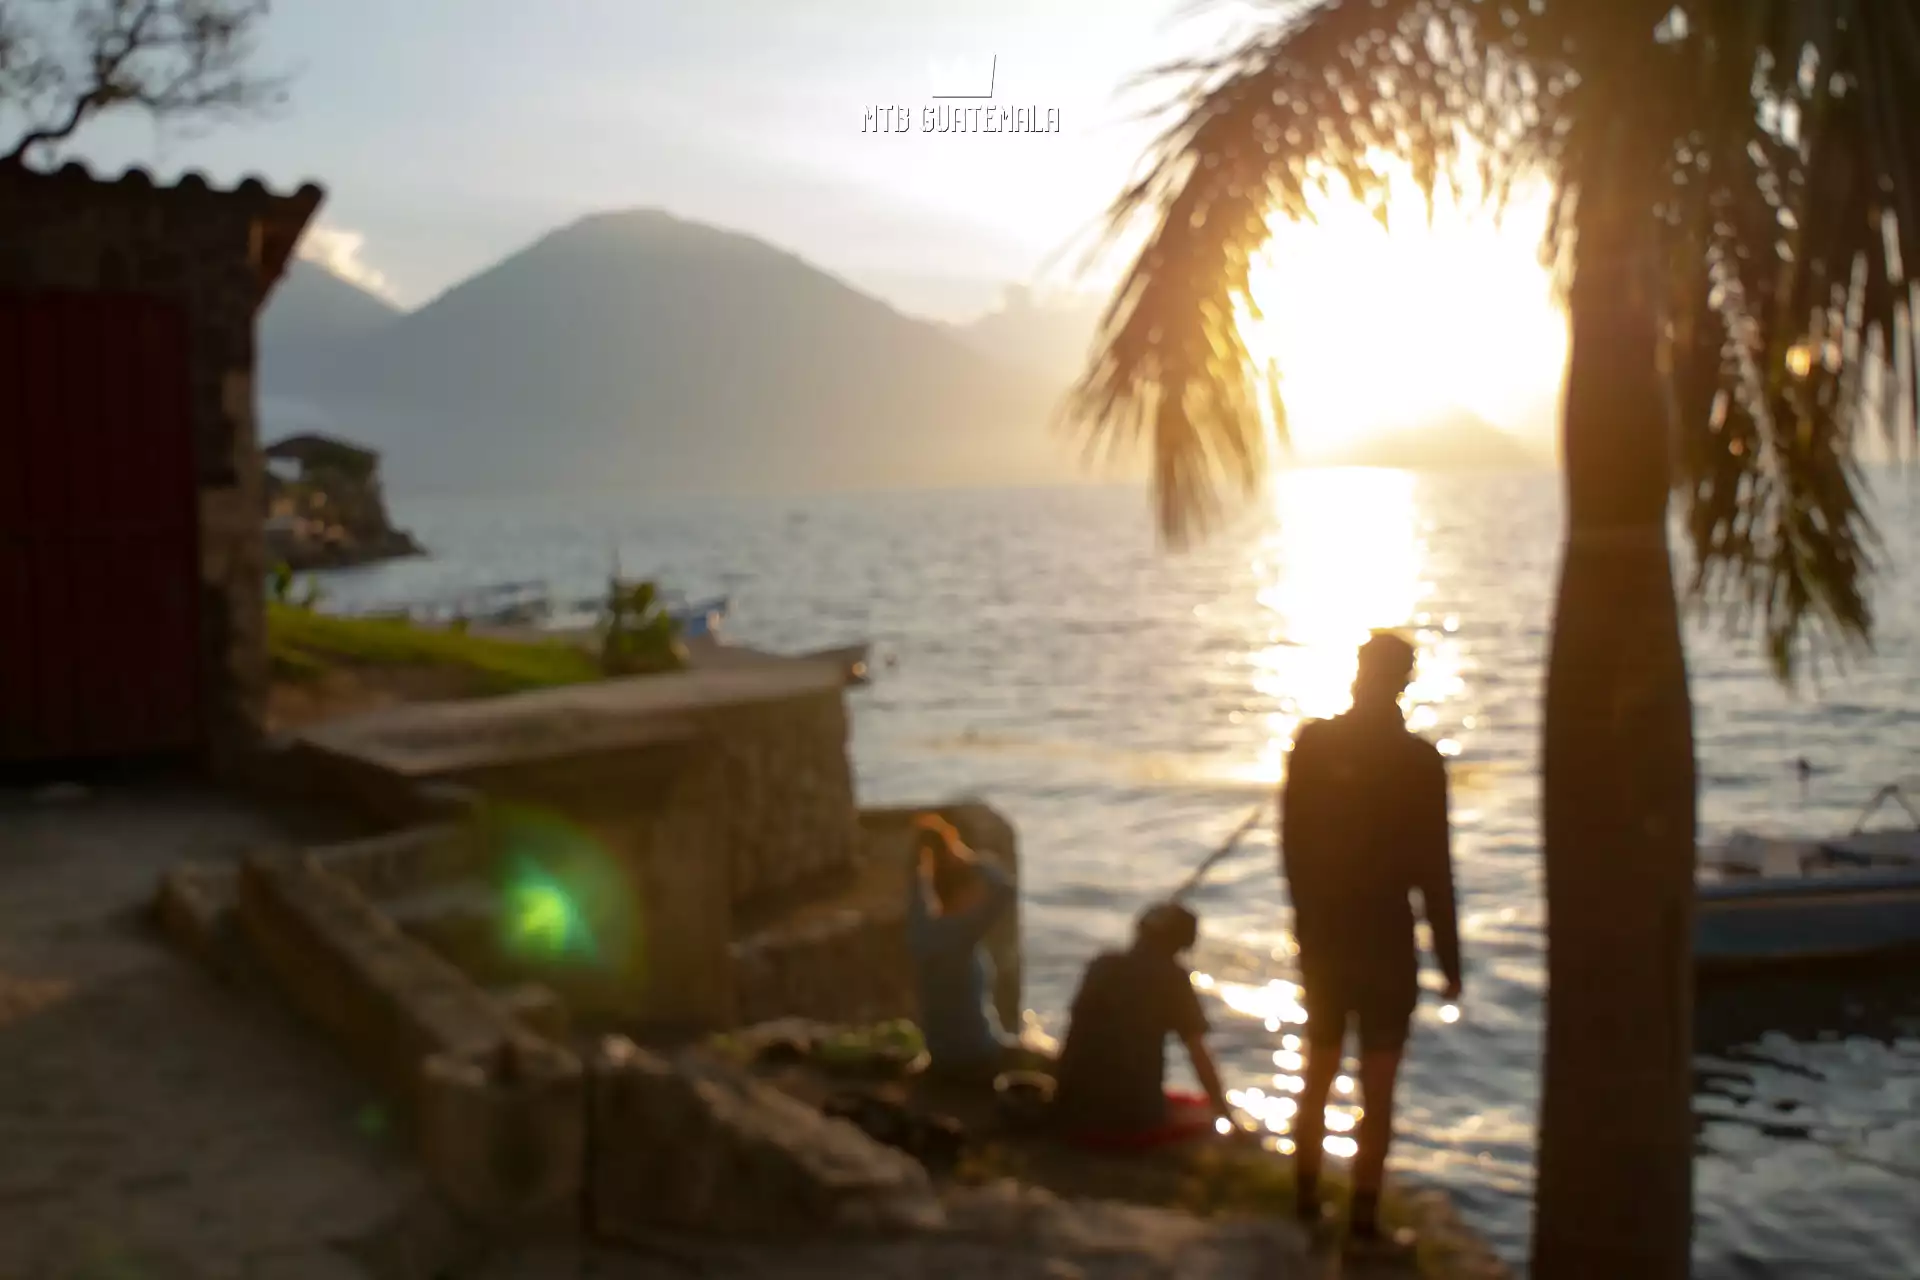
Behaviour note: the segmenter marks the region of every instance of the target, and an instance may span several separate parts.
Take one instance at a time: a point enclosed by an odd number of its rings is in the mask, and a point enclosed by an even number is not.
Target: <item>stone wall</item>
[[[504,953],[486,903],[473,895],[406,905],[406,927],[488,983],[535,981],[556,990],[582,1018],[705,1031],[787,1015],[857,1022],[915,1014],[903,923],[914,809],[858,811],[854,804],[841,671],[795,661],[735,673],[681,673],[455,705],[407,707],[312,729],[279,754],[298,782],[279,791],[316,798],[330,789],[370,820],[422,822],[421,778],[483,800],[494,828],[489,849],[536,848],[547,868],[564,861],[596,887],[571,895],[604,915],[587,923],[605,953],[597,965],[571,965]],[[1011,824],[983,803],[933,805],[975,849],[1019,879],[1017,848]],[[1023,1023],[1018,902],[987,939],[999,974],[996,999],[1009,1030]]]
[[[945,1214],[925,1171],[912,1158],[734,1068],[687,1054],[672,1062],[617,1039],[603,1043],[589,1060],[591,1152],[587,1176],[589,1230],[604,1239],[644,1241],[659,1230],[751,1236],[790,1236],[835,1232],[938,1229]]]
[[[708,739],[678,739],[566,758],[525,761],[461,773],[460,784],[488,798],[485,838],[493,857],[509,856],[516,845],[538,846],[542,864],[574,883],[594,886],[575,895],[584,902],[602,954],[594,965],[516,963],[509,976],[550,985],[581,1014],[701,1029],[729,1026],[735,1019],[735,983],[728,953],[732,932],[725,779],[730,768],[719,744]]]
[[[215,764],[229,766],[254,742],[264,718],[268,679],[264,614],[263,473],[256,428],[254,318],[323,196],[317,186],[274,197],[252,179],[232,191],[214,190],[195,174],[170,187],[157,187],[138,169],[113,182],[97,181],[77,165],[46,175],[0,165],[0,292],[136,293],[164,297],[181,307],[189,328],[191,411],[198,487],[202,657],[201,686],[209,744]]]
[[[721,770],[713,780],[728,853],[731,897],[736,906],[749,907],[851,867],[860,855],[861,843],[847,746],[849,731],[843,689],[837,686],[764,703],[724,707],[702,714],[701,725],[720,746]]]
[[[795,928],[775,928],[733,943],[731,955],[736,987],[736,1023],[746,1026],[791,1017],[827,1022],[860,1024],[918,1015],[911,959],[906,945],[904,910],[876,911],[849,908]]]
[[[238,764],[230,779],[265,805],[299,813],[356,837],[451,821],[465,821],[477,816],[484,800],[476,791],[446,782],[425,782],[399,774],[377,763],[347,754],[320,749],[296,737],[275,735],[264,740]]]
[[[488,1052],[435,1054],[424,1063],[414,1124],[423,1161],[435,1187],[461,1218],[483,1225],[490,1235],[519,1238],[574,1235],[582,1225],[588,1145],[587,1081],[579,1057],[559,1045],[539,1042],[508,1042]]]

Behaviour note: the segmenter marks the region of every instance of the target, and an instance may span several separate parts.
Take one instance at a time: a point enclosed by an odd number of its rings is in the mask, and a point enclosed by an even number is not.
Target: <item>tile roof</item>
[[[55,170],[39,170],[21,164],[0,162],[0,194],[9,186],[26,186],[30,192],[78,195],[84,188],[90,198],[190,202],[209,200],[244,208],[252,215],[261,238],[259,261],[263,295],[283,272],[307,226],[326,196],[321,186],[308,181],[289,194],[275,193],[260,179],[250,175],[229,189],[216,186],[197,170],[184,173],[171,183],[159,183],[142,167],[130,167],[116,177],[97,176],[84,163],[70,162]]]

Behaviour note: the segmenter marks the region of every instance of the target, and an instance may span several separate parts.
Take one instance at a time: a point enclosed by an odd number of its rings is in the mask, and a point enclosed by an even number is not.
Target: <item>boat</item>
[[[717,640],[719,631],[730,607],[730,597],[724,595],[691,601],[682,593],[672,590],[658,590],[656,595],[661,611],[674,618],[682,640]],[[606,595],[578,599],[571,604],[571,612],[577,616],[599,615],[606,605]],[[641,585],[637,580],[615,579],[621,591]]]
[[[818,649],[794,654],[784,654],[724,643],[701,647],[694,665],[709,669],[752,666],[770,663],[802,663],[829,664],[839,668],[848,687],[864,687],[872,681],[869,657],[870,645],[863,643]]]
[[[1695,959],[1703,970],[1727,971],[1766,966],[1871,959],[1920,949],[1920,814],[1897,785],[1877,791],[1850,833],[1830,839],[1779,838],[1739,832],[1718,848],[1702,851],[1696,890]],[[1906,810],[1911,826],[1867,831],[1873,815],[1890,799]]]
[[[683,639],[698,640],[716,636],[729,608],[731,598],[724,596],[693,602],[688,602],[670,596],[663,609],[677,621]]]
[[[492,584],[433,599],[381,605],[359,611],[358,616],[398,617],[429,625],[465,624],[478,627],[543,629],[598,615],[605,607],[604,595],[563,603],[556,601],[546,581],[531,580]],[[715,639],[730,606],[730,597],[722,596],[690,601],[678,592],[664,591],[659,594],[661,610],[674,618],[685,639]]]
[[[486,627],[542,626],[552,614],[552,604],[545,582],[533,580],[492,584],[437,598],[395,605],[382,605],[363,611],[361,616],[408,617],[417,622],[430,625],[461,623]]]

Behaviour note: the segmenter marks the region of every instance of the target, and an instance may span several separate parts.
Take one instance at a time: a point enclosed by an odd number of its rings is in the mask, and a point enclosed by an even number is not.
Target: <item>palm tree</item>
[[[1691,1219],[1691,946],[1696,786],[1691,713],[1668,531],[1669,498],[1677,491],[1690,544],[1689,594],[1762,629],[1776,672],[1787,681],[1819,638],[1847,647],[1869,639],[1874,532],[1861,504],[1856,444],[1872,424],[1911,429],[1916,387],[1907,262],[1920,261],[1920,8],[1898,0],[1301,0],[1280,4],[1266,30],[1219,55],[1161,69],[1180,84],[1167,129],[1108,215],[1110,236],[1149,232],[1109,309],[1071,407],[1096,444],[1147,443],[1159,530],[1175,546],[1205,532],[1228,498],[1250,494],[1268,474],[1257,378],[1235,320],[1274,217],[1307,218],[1310,197],[1337,186],[1384,213],[1392,159],[1410,164],[1421,187],[1476,187],[1497,207],[1516,182],[1538,174],[1555,190],[1546,245],[1570,314],[1571,343],[1562,429],[1566,526],[1544,700],[1543,819],[1549,923],[1549,990],[1533,1245],[1535,1276],[1663,1279],[1688,1273]]]

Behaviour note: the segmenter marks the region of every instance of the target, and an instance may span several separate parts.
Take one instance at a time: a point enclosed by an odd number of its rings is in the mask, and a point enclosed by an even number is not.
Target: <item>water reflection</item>
[[[1408,632],[1420,655],[1415,676],[1403,700],[1411,727],[1423,732],[1442,722],[1440,707],[1463,691],[1457,617],[1436,617],[1421,608],[1433,590],[1414,473],[1363,468],[1281,472],[1273,485],[1274,526],[1261,541],[1254,563],[1258,601],[1265,612],[1265,643],[1252,654],[1254,689],[1277,709],[1268,715],[1257,773],[1274,782],[1281,776],[1284,753],[1302,720],[1335,715],[1348,706],[1357,648],[1374,629],[1395,628]],[[1442,750],[1457,752],[1458,744],[1448,738]]]
[[[1792,977],[1702,988],[1696,1003],[1695,1121],[1697,1149],[1707,1155],[1740,1145],[1742,1132],[1845,1148],[1857,1135],[1913,1123],[1912,1099],[1920,1094],[1920,983],[1909,974]],[[1895,1170],[1920,1179],[1920,1163],[1909,1159]]]
[[[1305,1087],[1300,1072],[1304,1065],[1300,1030],[1308,1019],[1300,1002],[1301,988],[1294,982],[1277,979],[1258,985],[1220,981],[1208,973],[1196,973],[1193,980],[1197,988],[1210,991],[1231,1011],[1274,1030],[1288,1028],[1281,1041],[1283,1047],[1273,1052],[1272,1063],[1278,1070],[1266,1083],[1228,1092],[1229,1100],[1247,1119],[1277,1137],[1287,1139],[1299,1110],[1295,1095]],[[1350,1100],[1357,1089],[1352,1075],[1341,1074],[1334,1082],[1334,1096],[1326,1106],[1324,1150],[1337,1157],[1350,1158],[1356,1148],[1351,1135],[1363,1113],[1363,1106]],[[1292,1149],[1290,1139],[1279,1145],[1284,1152]]]

